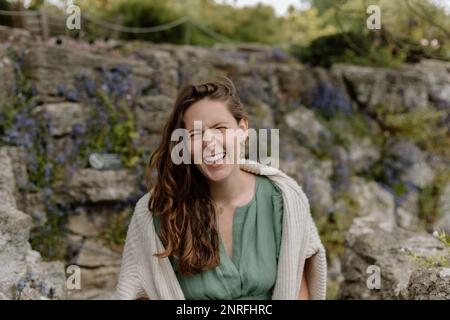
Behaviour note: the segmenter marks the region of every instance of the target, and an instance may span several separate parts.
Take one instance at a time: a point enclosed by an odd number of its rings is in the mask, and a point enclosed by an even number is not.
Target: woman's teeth
[[[225,154],[223,151],[222,153],[216,154],[218,155],[210,156],[205,156],[204,158],[205,162],[209,163],[213,163],[223,158],[224,158]]]

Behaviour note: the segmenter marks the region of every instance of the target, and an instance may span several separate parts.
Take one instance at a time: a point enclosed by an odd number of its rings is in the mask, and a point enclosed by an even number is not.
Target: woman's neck
[[[212,198],[219,206],[239,206],[249,202],[253,196],[254,190],[255,179],[254,175],[238,168],[237,166],[227,178],[219,182],[211,182],[209,185]]]

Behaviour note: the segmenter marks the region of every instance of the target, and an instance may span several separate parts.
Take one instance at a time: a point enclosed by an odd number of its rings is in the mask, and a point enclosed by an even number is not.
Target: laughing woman
[[[128,230],[116,294],[117,299],[326,299],[326,262],[325,251],[310,213],[309,202],[302,189],[293,179],[277,168],[241,158],[242,145],[248,136],[248,116],[230,79],[222,77],[214,81],[195,85],[187,85],[179,93],[173,110],[164,128],[161,143],[150,159],[148,171],[151,178],[149,191],[137,202]],[[177,159],[179,142],[173,140],[173,132],[184,132],[183,137],[182,162]]]

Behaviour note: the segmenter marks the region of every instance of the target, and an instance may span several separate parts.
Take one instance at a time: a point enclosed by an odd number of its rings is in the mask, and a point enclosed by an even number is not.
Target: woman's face
[[[183,119],[189,134],[188,148],[191,156],[191,160],[210,181],[219,181],[228,177],[237,166],[240,153],[240,142],[246,139],[248,132],[248,121],[243,119],[238,123],[229,110],[225,102],[212,100],[205,98],[193,104],[184,112]]]

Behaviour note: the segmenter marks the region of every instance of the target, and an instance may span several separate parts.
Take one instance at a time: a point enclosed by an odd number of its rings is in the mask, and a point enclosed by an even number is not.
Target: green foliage
[[[319,233],[326,249],[329,254],[329,258],[336,256],[338,257],[342,255],[344,250],[345,238],[346,233],[350,227],[353,220],[357,215],[359,210],[359,206],[355,200],[353,199],[351,194],[345,191],[341,191],[336,194],[336,199],[340,199],[343,205],[338,209],[331,211],[327,216],[315,217]]]
[[[76,2],[84,12],[113,24],[141,28],[157,26],[172,22],[180,18],[188,18],[189,21],[169,29],[153,33],[137,33],[121,32],[90,23],[86,24],[83,36],[89,39],[97,37],[117,37],[125,39],[133,39],[146,40],[154,42],[185,43],[208,46],[223,42],[253,42],[278,45],[290,51],[303,62],[315,65],[327,66],[339,62],[379,66],[395,66],[403,62],[416,62],[423,58],[449,59],[450,22],[449,14],[434,1],[413,0],[403,1],[375,0],[370,3],[364,0],[303,0],[308,5],[299,10],[291,6],[285,16],[278,17],[272,6],[260,4],[253,6],[235,6],[228,3],[211,0],[78,0]],[[368,30],[366,23],[369,15],[366,11],[369,4],[380,6],[381,14],[381,30]],[[41,7],[45,1],[37,0],[31,2],[33,8]],[[9,6],[8,1],[0,0],[0,6]],[[45,3],[48,8],[57,9],[55,6]]]
[[[346,115],[339,113],[327,120],[322,121],[325,125],[333,134],[334,139],[333,144],[337,145],[348,146],[355,137],[362,138],[370,138],[372,142],[380,146],[383,142],[380,138],[380,134],[373,129],[369,122],[369,118],[365,113],[357,112],[350,115]]]
[[[446,268],[450,267],[450,236],[443,232],[435,231],[433,234],[439,241],[443,243],[444,247],[444,252],[440,253],[429,256],[422,255],[415,252],[411,250],[404,250],[403,253],[422,268],[446,267]]]
[[[210,26],[218,33],[223,35],[238,42],[256,42],[269,44],[279,42],[282,33],[280,29],[281,24],[281,20],[276,17],[274,9],[270,6],[259,4],[253,7],[244,7],[239,10],[228,5],[219,5],[212,13]]]
[[[336,300],[337,298],[338,293],[340,284],[340,282],[339,280],[329,279],[327,281],[327,287],[326,300]]]
[[[181,18],[184,14],[171,5],[171,1],[136,0],[125,0],[121,1],[115,1],[107,15],[108,20],[129,27],[138,27],[142,28],[155,26],[165,24]],[[125,39],[135,39],[148,40],[154,42],[161,42],[182,43],[183,39],[185,25],[180,26],[152,33],[129,33],[125,32],[121,33],[121,37]]]
[[[111,22],[129,27],[150,27],[168,23],[187,16],[190,21],[170,29],[154,33],[130,33],[122,32],[117,35],[124,39],[137,39],[155,42],[164,42],[180,44],[185,43],[196,45],[212,45],[218,42],[227,42],[226,38],[236,42],[279,43],[283,33],[282,19],[277,17],[274,10],[271,6],[259,4],[251,7],[238,7],[209,0],[190,0],[186,1],[176,0],[161,1],[155,0],[114,0],[104,4],[99,1],[79,1],[82,9],[92,13],[98,17]],[[92,27],[90,32],[95,35],[109,36],[109,30],[99,27]]]
[[[385,134],[393,138],[402,138],[410,140],[420,145],[429,146],[431,141],[443,141],[449,138],[449,130],[445,123],[447,112],[443,110],[438,110],[434,108],[417,108],[410,111],[402,110],[398,110],[393,106],[379,104],[375,106],[372,114]]]
[[[385,125],[393,135],[404,138],[410,139],[416,142],[422,142],[437,137],[442,136],[449,130],[441,125],[445,118],[446,115],[445,111],[428,108],[426,109],[416,109],[406,113],[386,114],[384,121]]]
[[[309,44],[302,38],[296,38],[291,44],[291,51],[303,62],[327,67],[337,62],[379,66],[395,66],[404,62],[416,62],[423,58],[449,59],[448,48],[450,37],[450,20],[444,10],[428,1],[415,0],[405,1],[374,0],[369,4],[378,5],[381,10],[381,30],[369,30],[366,25],[366,21],[369,16],[366,12],[368,2],[357,0],[345,0],[339,1],[319,0],[311,2],[312,8],[317,10],[315,15],[308,15],[308,19],[312,22],[312,26],[321,26],[322,32],[315,32],[316,35]],[[334,32],[324,32],[333,30],[329,27],[334,27]],[[430,45],[433,39],[435,45]],[[422,39],[426,42],[421,44]]]
[[[307,63],[313,65],[328,67],[335,63],[350,63],[377,66],[395,66],[405,61],[407,54],[395,46],[390,46],[381,33],[372,32],[368,33],[343,32],[320,37],[312,41],[310,45],[306,47],[300,47],[297,45],[293,45],[292,50],[293,54],[297,56],[301,62]]]
[[[14,65],[15,91],[8,104],[2,106],[2,113],[0,117],[0,144],[23,146],[26,152],[27,172],[29,183],[22,191],[31,193],[41,191],[46,195],[44,202],[48,222],[41,228],[33,228],[31,232],[31,246],[41,252],[44,258],[63,258],[65,248],[61,235],[61,224],[62,220],[58,206],[53,203],[49,194],[49,187],[55,180],[54,171],[48,170],[56,165],[54,159],[51,159],[48,150],[51,138],[46,126],[47,122],[45,118],[39,120],[34,113],[35,103],[32,83],[23,75],[21,63],[23,59],[21,50],[13,46],[9,48],[7,53]]]
[[[439,219],[441,214],[439,211],[439,200],[443,192],[444,187],[450,180],[450,170],[442,170],[436,173],[435,178],[431,184],[422,189],[419,195],[419,218],[426,223],[427,228],[432,228],[433,224]]]
[[[28,7],[29,10],[37,10],[41,8],[41,7],[45,5],[45,0],[31,0]]]
[[[450,19],[448,19],[448,13],[434,1],[412,0],[406,1],[374,0],[369,3],[363,0],[319,0],[311,2],[318,7],[321,18],[328,24],[336,25],[340,32],[378,32],[378,30],[367,30],[366,21],[369,16],[366,12],[368,5],[376,5],[380,8],[381,14],[381,24],[382,30],[385,30],[392,34],[394,39],[409,39],[416,43],[422,38],[433,39],[439,39],[443,42],[448,42],[450,26]]]
[[[384,133],[379,137],[388,137],[396,139],[406,139],[412,141],[425,150],[437,155],[445,157],[450,156],[450,131],[446,123],[447,112],[443,110],[438,110],[434,108],[417,109],[407,112],[391,112],[387,106],[379,105],[375,108],[374,114]]]
[[[0,15],[0,25],[12,26],[12,18],[9,16]],[[6,0],[0,0],[0,10],[10,10],[10,2]]]
[[[103,126],[91,126],[87,135],[88,142],[81,155],[83,158],[87,158],[88,154],[95,152],[103,152],[107,150],[110,152],[119,154],[125,167],[131,168],[135,166],[141,157],[143,151],[143,147],[136,146],[135,142],[139,136],[137,130],[135,117],[127,104],[123,98],[116,101],[109,95],[100,89],[95,92],[107,112],[108,122],[111,124],[111,128]],[[108,139],[113,147],[108,150],[107,142]]]
[[[115,213],[109,217],[106,227],[104,231],[100,236],[112,250],[117,251],[121,251],[125,243],[129,222],[131,218],[130,212],[126,211]]]
[[[135,168],[142,157],[143,147],[139,145],[135,118],[132,109],[132,96],[130,92],[133,83],[129,69],[125,65],[110,69],[104,68],[100,71],[104,77],[101,85],[82,75],[76,75],[78,91],[70,92],[72,98],[83,96],[88,100],[82,101],[91,107],[90,122],[86,129],[80,131],[77,124],[70,135],[74,142],[58,152],[58,157],[54,157],[54,140],[50,132],[50,120],[45,112],[36,113],[35,92],[31,81],[24,76],[22,70],[23,52],[12,46],[7,55],[14,64],[15,76],[14,94],[7,105],[3,106],[0,118],[0,143],[8,145],[17,145],[26,148],[26,161],[29,184],[24,192],[39,192],[45,208],[47,222],[31,230],[30,240],[32,247],[40,252],[44,259],[64,259],[67,252],[67,247],[63,236],[67,215],[73,208],[58,201],[53,189],[56,183],[68,178],[76,167],[87,165],[88,155],[93,152],[109,152],[118,153],[126,167]],[[110,229],[107,239],[113,243],[119,244],[124,231],[120,231],[120,223],[116,222],[116,229]],[[59,156],[65,156],[59,160]]]
[[[292,43],[299,47],[307,46],[315,39],[338,32],[338,29],[332,24],[325,25],[324,21],[318,14],[318,10],[313,7],[307,10],[296,10],[292,8],[288,11],[287,15],[284,19],[283,24],[285,32],[283,35],[286,38],[282,40],[282,43]]]
[[[50,211],[47,212],[47,216],[48,220],[45,226],[32,229],[30,237],[30,243],[33,249],[41,253],[43,259],[47,261],[56,260],[62,260],[66,257],[67,251],[67,244],[63,236],[63,229],[60,227],[65,224],[66,220],[60,218],[56,212]]]
[[[0,134],[4,135],[7,129],[13,125],[14,119],[15,117],[25,104],[30,102],[32,98],[33,94],[33,89],[31,85],[25,78],[20,68],[15,68],[15,80],[17,88],[16,94],[11,96],[11,98],[7,104],[1,106],[2,108],[2,117],[0,123]],[[20,59],[18,51],[14,48],[8,48],[6,52],[7,57],[12,61],[17,64],[19,59]]]
[[[311,5],[311,6],[317,9],[319,15],[323,15],[325,12],[331,8],[333,4],[337,2],[341,4],[347,2],[344,0],[338,0],[340,1],[332,0],[311,0],[309,1]]]
[[[366,11],[369,3],[359,0],[304,0],[311,5],[298,10],[291,6],[285,16],[278,17],[272,6],[260,4],[253,6],[235,6],[228,3],[211,0],[169,0],[165,1],[153,0],[79,0],[75,3],[81,6],[81,11],[114,24],[142,28],[162,25],[183,18],[190,19],[184,23],[169,29],[153,33],[133,33],[116,31],[91,23],[86,24],[84,36],[88,38],[103,37],[115,37],[168,43],[202,45],[208,46],[223,42],[253,42],[278,45],[289,51],[301,61],[312,65],[329,66],[334,63],[342,62],[378,66],[395,66],[404,62],[416,62],[423,58],[449,59],[450,22],[449,15],[434,2],[419,0],[398,1],[384,0],[373,0],[370,5],[379,5],[382,15],[380,30],[368,30],[366,23],[369,15]],[[42,5],[42,0],[37,0],[32,3],[37,7]],[[0,0],[0,4],[6,0]]]
[[[420,254],[412,252],[407,253],[407,255],[416,263],[421,267],[424,268],[442,267],[446,267],[450,266],[448,256],[444,254],[440,255],[431,256],[431,257],[424,256]]]
[[[42,123],[36,122],[32,132],[26,132],[27,126],[21,123],[19,128],[13,128],[19,116],[24,119],[36,118],[33,113],[34,101],[34,97],[33,86],[26,78],[23,73],[19,62],[22,59],[19,52],[16,48],[12,47],[7,49],[7,55],[16,66],[14,70],[15,74],[15,94],[10,98],[10,102],[2,107],[2,114],[0,118],[0,144],[17,144],[17,141],[4,141],[5,137],[11,134],[10,130],[14,130],[13,135],[18,136],[28,134],[28,139],[33,138],[33,144],[29,146],[27,152],[32,155],[32,165],[28,167],[28,177],[34,186],[38,188],[45,186],[45,167],[51,160],[46,152],[43,152],[42,145],[45,149],[49,135]]]
[[[448,235],[443,231],[436,231],[434,234],[435,237],[444,244],[445,247],[450,249],[450,236]]]

